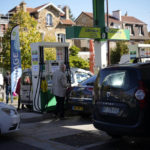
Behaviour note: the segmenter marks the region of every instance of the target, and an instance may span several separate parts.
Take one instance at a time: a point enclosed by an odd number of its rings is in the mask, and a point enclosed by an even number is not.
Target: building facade
[[[66,30],[65,30],[67,26],[71,26],[75,24],[69,17],[69,10],[68,6],[66,6],[62,8],[58,7],[51,3],[44,4],[44,5],[33,8],[27,7],[25,2],[21,2],[19,6],[17,6],[8,12],[11,16],[14,12],[15,13],[21,9],[25,12],[27,12],[38,21],[38,23],[37,27],[38,31],[42,34],[43,38],[46,37],[44,38],[48,37],[54,41],[54,40],[58,42],[68,42],[72,42],[72,40],[68,40],[66,41]]]
[[[6,30],[7,30],[8,26],[9,19],[8,16],[7,16],[0,14],[0,53],[2,50],[2,39]]]
[[[108,18],[108,22],[109,28],[125,29],[129,29],[130,33],[130,39],[129,43],[133,44],[140,43],[144,43],[144,41],[150,39],[149,37],[147,28],[147,24],[140,20],[132,16],[128,16],[127,13],[123,16],[121,15],[121,11],[119,10],[115,11],[113,11],[112,15],[109,15]],[[92,27],[93,25],[93,13],[87,12],[82,12],[77,18],[75,21],[76,25],[81,26],[85,26]],[[89,41],[81,40],[76,40],[75,43],[78,47],[80,47],[83,51],[89,48]],[[116,42],[110,41],[110,48],[114,48]],[[107,27],[107,15],[105,15],[105,23]],[[85,46],[86,44],[86,48]]]

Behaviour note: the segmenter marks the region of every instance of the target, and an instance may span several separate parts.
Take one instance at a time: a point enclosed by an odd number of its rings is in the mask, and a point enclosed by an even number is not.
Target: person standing
[[[56,106],[55,115],[59,117],[60,119],[64,118],[64,104],[66,92],[66,90],[69,85],[67,84],[67,80],[65,72],[66,68],[67,67],[63,64],[61,64],[60,67],[60,69],[55,71],[53,74],[52,81],[52,91],[54,95],[56,98],[56,103],[57,101]]]
[[[6,103],[10,102],[9,101],[9,94],[11,97],[11,79],[10,72],[7,72],[5,77],[4,78],[4,82],[6,90]]]
[[[20,110],[21,99],[20,95],[21,83],[21,76],[18,80],[15,93],[17,93],[18,97],[18,108],[16,109]],[[21,108],[24,109],[24,105],[23,103]]]

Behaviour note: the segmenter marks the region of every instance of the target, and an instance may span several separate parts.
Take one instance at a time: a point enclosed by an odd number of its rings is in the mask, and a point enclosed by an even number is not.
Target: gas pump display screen
[[[53,72],[59,69],[59,63],[57,62],[53,62],[55,63],[51,63],[51,67],[52,71]]]

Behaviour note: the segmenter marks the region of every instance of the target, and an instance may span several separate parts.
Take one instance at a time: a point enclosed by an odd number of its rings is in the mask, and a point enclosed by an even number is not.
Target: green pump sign
[[[90,27],[86,27],[75,26],[71,27],[67,27],[66,30],[66,37],[67,39],[76,38],[85,38],[96,39],[100,39],[101,37],[101,30],[100,28]]]
[[[130,34],[129,30],[125,29],[118,29],[110,28],[107,34],[108,34],[107,39],[112,40],[130,40]]]
[[[66,37],[67,39],[80,38],[86,38],[102,40],[107,40],[105,39],[112,40],[130,40],[130,34],[129,30],[125,29],[115,29],[111,28],[106,31],[105,22],[105,17],[104,4],[104,0],[93,0],[93,17],[94,27],[83,27],[79,26],[67,27],[66,30]]]

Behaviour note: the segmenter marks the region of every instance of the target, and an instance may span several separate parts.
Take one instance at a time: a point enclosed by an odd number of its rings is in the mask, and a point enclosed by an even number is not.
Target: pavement
[[[105,133],[97,131],[92,124],[90,120],[85,119],[81,119],[80,116],[66,114],[66,120],[55,119],[52,115],[54,113],[44,113],[34,112],[26,108],[27,109],[22,109],[18,111],[21,117],[21,123],[20,128],[22,129],[15,133],[15,138],[16,144],[22,143],[26,146],[33,146],[27,149],[52,150],[86,150],[102,142],[106,141],[110,139],[110,137],[106,136]],[[16,99],[13,103],[8,103],[10,104],[17,108],[18,102]],[[19,144],[18,147],[20,146]]]
[[[19,115],[20,113],[21,121],[22,123],[26,123],[27,121],[27,123],[34,122],[43,121],[41,120],[47,119],[51,117],[52,117],[52,113],[44,113],[33,111],[29,110],[31,109],[26,108],[24,109],[22,109],[18,110]],[[12,104],[9,100],[9,103],[7,104],[12,105],[13,105],[16,109],[18,105],[18,101],[16,100],[14,100]]]

